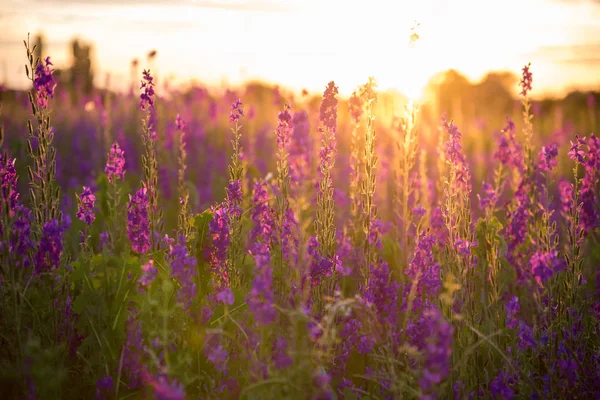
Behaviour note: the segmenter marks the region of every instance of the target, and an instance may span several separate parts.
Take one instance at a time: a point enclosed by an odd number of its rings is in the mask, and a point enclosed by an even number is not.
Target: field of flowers
[[[224,399],[267,399],[600,398],[600,139],[589,130],[599,127],[600,113],[591,95],[586,108],[568,111],[557,106],[541,108],[529,98],[535,71],[524,66],[519,84],[520,97],[510,115],[485,115],[475,120],[449,115],[430,105],[394,104],[371,78],[345,100],[332,80],[320,97],[251,85],[217,94],[199,86],[184,92],[160,83],[150,70],[143,70],[140,89],[124,95],[96,89],[91,95],[62,91],[49,58],[38,60],[26,41],[30,91],[1,104],[2,152],[0,159],[0,397],[4,399]]]

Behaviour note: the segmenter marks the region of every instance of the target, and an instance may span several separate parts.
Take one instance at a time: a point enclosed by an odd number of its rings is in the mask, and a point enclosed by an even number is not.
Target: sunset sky
[[[103,85],[106,73],[111,72],[111,87],[124,89],[129,83],[129,66],[132,58],[140,58],[140,67],[145,67],[145,53],[155,48],[158,52],[156,66],[159,76],[175,76],[180,83],[193,78],[203,82],[237,84],[246,79],[260,79],[298,89],[305,88],[319,92],[332,78],[346,94],[369,76],[375,76],[382,89],[394,88],[412,95],[418,93],[432,73],[454,67],[474,80],[481,78],[487,71],[508,69],[518,73],[523,64],[531,61],[534,75],[534,94],[562,94],[567,89],[578,87],[600,90],[600,0],[519,0],[485,1],[472,0],[358,1],[292,0],[285,1],[259,0],[0,0],[0,80],[10,87],[22,87],[27,84],[24,71],[25,53],[22,42],[28,32],[45,34],[47,43],[46,50],[59,68],[70,63],[68,42],[76,36],[95,45],[94,59],[97,84]],[[420,22],[420,40],[413,49],[408,46],[410,30],[415,20]]]

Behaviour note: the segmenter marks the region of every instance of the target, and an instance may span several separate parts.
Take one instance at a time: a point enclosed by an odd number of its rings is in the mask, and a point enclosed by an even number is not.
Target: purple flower
[[[242,101],[239,99],[232,104],[229,119],[229,123],[237,123],[242,116],[244,116],[243,106]]]
[[[252,201],[252,219],[254,223],[254,227],[251,233],[251,237],[252,247],[250,252],[254,257],[256,265],[255,270],[255,276],[253,284],[247,299],[247,303],[257,322],[264,325],[272,323],[275,319],[276,314],[273,306],[274,300],[272,288],[272,276],[270,246],[273,234],[274,227],[273,212],[270,208],[268,202],[269,198],[265,183],[257,181],[254,186]]]
[[[17,182],[18,178],[15,167],[16,158],[11,160],[6,154],[0,154],[0,182],[1,192],[0,205],[4,210],[4,204],[8,203],[9,216],[13,217],[15,213],[15,208],[19,201],[19,194],[17,190]]]
[[[153,390],[154,394],[156,400],[185,400],[186,395],[184,389],[183,385],[175,380],[169,381],[167,376],[163,375],[160,375],[156,378],[152,378],[148,379],[148,383],[149,383]]]
[[[150,248],[150,228],[148,215],[149,207],[149,201],[146,187],[143,187],[137,191],[134,196],[129,196],[130,200],[128,208],[128,219],[127,234],[132,246],[132,250],[141,254],[145,254]]]
[[[44,62],[39,62],[36,66],[33,84],[36,91],[36,99],[37,105],[41,108],[47,107],[49,98],[53,98],[54,92],[56,85],[53,76],[53,71],[49,67],[53,65],[50,60],[50,56],[45,58]]]
[[[107,400],[112,398],[114,391],[114,382],[112,376],[107,375],[97,380],[96,387],[96,391],[95,400]]]
[[[292,108],[287,104],[286,104],[283,111],[279,112],[278,117],[278,125],[276,129],[276,139],[278,148],[281,149],[287,148],[289,142],[292,129],[292,117],[290,112]]]
[[[230,243],[229,218],[226,206],[221,205],[220,207],[212,209],[213,217],[209,224],[209,230],[212,240],[212,247],[209,261],[212,269],[213,275],[216,279],[214,283],[216,290],[227,286],[229,282],[228,273],[226,266],[227,260],[227,250]]]
[[[497,198],[494,188],[488,183],[484,181],[482,187],[483,196],[478,194],[479,203],[481,211],[486,209],[495,207],[496,202]]]
[[[573,185],[568,181],[564,179],[560,181],[559,186],[560,201],[561,207],[561,211],[564,215],[568,214],[571,208],[571,205],[573,201]]]
[[[533,329],[526,324],[522,321],[519,322],[518,331],[519,342],[518,346],[521,351],[524,351],[530,348],[536,349],[536,343],[534,335]]]
[[[83,186],[83,192],[78,197],[78,210],[76,214],[77,218],[84,222],[89,226],[94,222],[95,218],[94,209],[96,198],[89,187]]]
[[[446,159],[456,166],[456,183],[459,188],[465,189],[469,189],[469,170],[463,153],[462,152],[462,146],[460,142],[462,136],[457,126],[447,120],[443,120],[443,125],[451,137],[445,144]]]
[[[538,251],[532,256],[529,264],[532,273],[537,282],[541,284],[548,280],[556,273],[563,270],[565,267],[564,261],[558,257],[558,253],[555,249],[548,252]]]
[[[435,239],[433,235],[427,235],[423,234],[418,238],[413,257],[404,273],[412,280],[412,285],[417,285],[417,298],[415,304],[417,308],[420,304],[423,295],[432,298],[436,296],[441,286],[440,273],[440,267],[438,262],[436,262],[433,256],[433,247],[435,243]]]
[[[306,111],[294,112],[292,124],[293,128],[290,144],[289,167],[289,172],[292,189],[298,189],[304,181],[306,176],[310,173],[311,165],[311,156],[313,147],[308,116]]]
[[[36,273],[39,273],[52,271],[59,267],[63,248],[63,233],[67,228],[68,222],[59,223],[58,220],[54,219],[45,223],[44,225],[41,239],[38,245],[38,250],[35,257],[35,267]]]
[[[556,158],[558,154],[558,147],[556,143],[554,143],[547,146],[543,146],[538,156],[538,168],[542,171],[549,171],[558,164]]]
[[[516,130],[514,122],[510,118],[506,117],[506,126],[502,129],[501,134],[498,140],[498,148],[494,155],[494,159],[499,161],[504,167],[512,166],[519,171],[522,171],[524,167],[522,149],[516,139]]]
[[[284,369],[292,365],[293,361],[291,357],[289,356],[287,351],[288,345],[286,339],[280,336],[278,336],[274,343],[273,350],[272,355],[273,353],[273,361],[275,368],[280,369]]]
[[[17,204],[14,210],[13,222],[11,227],[10,248],[10,253],[13,255],[19,256],[20,259],[16,261],[17,266],[27,267],[31,264],[28,255],[29,251],[33,249],[34,245],[31,239],[31,223],[33,220],[33,216],[32,212],[21,204]]]
[[[228,358],[228,353],[218,341],[217,338],[213,338],[207,342],[204,349],[206,355],[209,361],[214,365],[216,370],[222,373],[227,373],[227,367],[226,363]]]
[[[149,287],[152,283],[156,277],[158,270],[154,266],[153,260],[149,260],[146,264],[141,267],[142,271],[142,275],[137,283],[143,287]]]
[[[216,297],[217,301],[218,301],[224,304],[233,305],[235,301],[235,299],[232,291],[231,288],[226,288],[217,293]]]
[[[461,239],[456,239],[454,246],[455,250],[459,253],[457,254],[467,257],[471,255],[471,248],[474,247],[474,243]]]
[[[586,163],[585,162],[585,153],[581,147],[586,144],[586,137],[581,138],[577,134],[575,142],[570,142],[571,145],[568,154],[569,158],[582,164]]]
[[[111,147],[105,169],[105,171],[108,176],[109,181],[112,182],[119,179],[124,179],[125,169],[125,162],[124,151],[120,148],[119,144],[115,142]]]
[[[508,213],[508,217],[509,223],[506,229],[506,232],[509,244],[509,249],[512,251],[525,241],[527,230],[527,225],[531,212],[529,207],[530,201],[527,195],[530,186],[525,182],[521,182],[520,186],[514,196],[516,201],[516,207],[513,211]]]
[[[168,259],[170,260],[171,272],[171,277],[179,281],[181,288],[178,294],[178,300],[183,304],[185,309],[189,309],[189,308],[196,296],[197,292],[195,279],[197,279],[196,258],[188,255],[188,250],[185,244],[185,237],[181,236],[179,239],[179,243],[175,245],[171,244],[168,255]]]
[[[528,92],[532,91],[532,74],[530,71],[531,62],[530,64],[525,65],[522,70],[522,76],[519,85],[521,88],[521,93],[519,93],[523,96],[527,96]]]
[[[508,327],[513,329],[517,327],[519,322],[515,316],[519,313],[520,309],[519,300],[517,296],[512,296],[505,306],[505,311],[507,316],[506,323]]]
[[[308,252],[311,258],[309,274],[311,281],[312,286],[317,286],[321,280],[325,277],[331,277],[333,270],[333,263],[328,259],[320,255],[319,250],[320,244],[318,238],[314,236],[310,236],[308,243]]]
[[[175,123],[178,130],[183,131],[187,126],[186,122],[183,119],[180,115],[181,114],[177,114],[176,117]]]
[[[241,180],[237,180],[235,181],[229,181],[227,189],[227,202],[228,214],[230,218],[238,218],[241,214],[241,210],[240,205],[242,201]]]
[[[415,207],[414,207],[412,211],[415,216],[417,216],[417,218],[421,218],[426,214],[426,210],[423,208],[421,204],[419,204]]]
[[[422,351],[424,356],[424,365],[419,384],[423,392],[428,392],[433,388],[438,386],[444,378],[448,375],[452,350],[453,336],[454,329],[452,325],[446,321],[438,310],[433,307],[423,312],[423,323],[428,334]]]
[[[400,286],[393,278],[390,274],[388,264],[384,262],[380,262],[382,263],[370,265],[367,284],[362,290],[364,299],[368,304],[372,304],[376,308],[379,321],[391,327],[395,326],[398,314],[398,303]]]
[[[144,70],[143,73],[143,80],[142,78],[140,89],[143,89],[143,91],[140,95],[140,109],[145,110],[148,108],[152,109],[155,105],[154,98],[155,94],[154,89],[153,77],[151,75],[149,70]]]
[[[337,107],[338,101],[335,96],[338,94],[338,88],[332,80],[327,86],[323,96],[323,100],[320,107],[320,120],[323,126],[331,132],[335,133],[337,126]]]
[[[504,371],[500,371],[494,380],[490,384],[490,393],[496,398],[510,400],[515,397],[515,393],[511,386],[517,383],[515,377],[511,375]]]
[[[144,345],[143,343],[141,323],[134,315],[130,314],[126,324],[126,340],[123,349],[123,353],[122,357],[123,361],[123,370],[125,375],[129,381],[129,388],[134,389],[139,387],[142,383],[142,371],[144,370],[143,359]]]

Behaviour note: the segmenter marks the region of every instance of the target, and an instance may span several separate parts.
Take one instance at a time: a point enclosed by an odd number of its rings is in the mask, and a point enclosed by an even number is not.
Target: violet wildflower
[[[325,257],[321,256],[319,250],[321,246],[318,238],[314,236],[311,236],[308,241],[308,252],[311,258],[309,273],[312,285],[317,286],[323,278],[330,277],[333,271],[333,266],[331,261]]]
[[[426,215],[427,210],[420,204],[419,204],[415,207],[414,207],[412,211],[415,216],[419,219]]]
[[[43,229],[41,239],[38,245],[38,250],[35,256],[35,267],[36,273],[50,272],[59,267],[63,248],[63,234],[67,227],[68,223],[60,223],[55,219],[45,223]]]
[[[294,112],[292,123],[293,127],[290,144],[289,155],[290,159],[289,172],[292,188],[295,189],[299,188],[305,180],[305,177],[310,173],[312,141],[312,138],[309,132],[310,130],[308,115],[306,111]]]
[[[470,188],[469,178],[470,179],[468,166],[467,166],[465,157],[462,151],[462,146],[460,142],[462,135],[457,126],[450,121],[444,120],[443,125],[450,136],[449,140],[445,145],[446,159],[454,165],[456,169],[456,183],[459,188],[468,189]]]
[[[338,88],[332,80],[328,85],[323,96],[323,100],[320,107],[320,120],[324,127],[334,133],[336,132],[337,124],[337,107],[338,101],[335,96],[338,94]]]
[[[598,183],[600,179],[600,138],[592,134],[589,139],[585,142],[588,150],[583,158],[583,164],[585,171],[585,175],[581,181],[580,194],[581,213],[580,214],[580,225],[586,233],[600,225],[600,203],[598,195]]]
[[[140,95],[140,109],[145,110],[148,108],[153,109],[155,104],[154,99],[155,94],[154,89],[154,85],[153,78],[151,75],[149,70],[143,70],[143,79],[141,83],[140,89],[143,89],[143,91]]]
[[[168,378],[164,375],[160,375],[156,378],[152,378],[148,379],[148,384],[152,387],[154,394],[154,398],[157,400],[185,400],[186,395],[184,389],[183,385],[175,380],[169,382]]]
[[[550,279],[555,273],[562,271],[565,267],[564,262],[560,259],[556,250],[546,252],[542,251],[538,251],[531,257],[529,265],[532,273],[539,285]]]
[[[188,250],[185,244],[185,237],[179,237],[179,243],[175,245],[171,245],[168,255],[168,259],[170,260],[171,272],[171,276],[179,281],[181,288],[178,294],[178,300],[183,304],[185,309],[189,309],[190,306],[195,298],[197,293],[196,284],[197,271],[196,266],[196,258],[188,255]]]
[[[114,393],[114,382],[112,376],[107,375],[97,380],[96,387],[96,391],[95,400],[107,400],[112,398]]]
[[[496,193],[492,185],[484,181],[482,187],[483,196],[479,194],[477,195],[479,200],[480,209],[483,210],[494,209],[497,199]]]
[[[516,208],[508,214],[509,223],[506,229],[506,232],[509,244],[509,249],[512,251],[524,242],[527,232],[527,226],[528,220],[531,215],[531,212],[529,208],[530,202],[529,198],[527,194],[529,191],[529,185],[524,182],[521,182],[520,186],[514,196],[516,201]]]
[[[429,335],[422,350],[425,358],[422,374],[419,384],[423,392],[428,392],[439,385],[449,372],[450,358],[452,351],[453,335],[454,329],[452,325],[446,321],[439,311],[435,308],[431,308],[424,311],[423,318],[424,324]]]
[[[254,187],[252,199],[253,208],[252,219],[254,223],[254,227],[251,234],[252,247],[250,251],[256,261],[255,276],[251,290],[247,300],[248,305],[258,323],[265,325],[273,322],[275,318],[275,310],[273,306],[274,300],[272,286],[273,277],[272,276],[270,246],[273,235],[274,228],[273,213],[269,206],[269,199],[265,184],[257,180]]]
[[[225,374],[227,371],[227,367],[226,363],[229,355],[227,351],[223,348],[222,344],[218,342],[217,338],[212,337],[206,344],[204,348],[204,351],[209,361],[214,365],[216,370],[220,372]]]
[[[523,96],[527,96],[528,92],[532,91],[532,74],[530,71],[531,62],[530,64],[525,65],[522,70],[522,76],[519,85],[521,88],[521,93],[519,93]]]
[[[237,123],[242,116],[244,116],[243,104],[241,100],[239,99],[232,104],[229,119],[229,123]]]
[[[213,218],[209,224],[209,230],[212,240],[212,247],[209,260],[215,280],[214,284],[217,289],[228,286],[229,280],[228,271],[226,267],[227,259],[227,251],[230,241],[229,217],[227,213],[227,207],[221,206],[217,208],[213,208]]]
[[[412,285],[417,285],[417,296],[415,306],[418,307],[423,296],[434,298],[437,294],[441,286],[440,273],[440,265],[435,260],[433,256],[433,247],[435,243],[435,236],[422,234],[417,241],[413,257],[404,273],[412,280]]]
[[[276,129],[276,139],[278,148],[283,149],[287,148],[289,143],[292,129],[292,121],[291,108],[287,103],[283,111],[279,112],[278,117],[278,125]]]
[[[515,377],[505,371],[500,371],[494,380],[490,384],[490,393],[496,398],[508,400],[512,400],[515,396],[515,393],[511,386],[517,383]]]
[[[120,148],[119,144],[115,142],[111,147],[105,169],[105,173],[107,174],[109,182],[114,182],[119,179],[124,179],[125,169],[125,160],[124,151]]]
[[[150,260],[141,267],[142,275],[137,283],[142,287],[149,287],[157,276],[158,271],[154,265],[154,260]]]
[[[15,167],[16,158],[11,160],[5,153],[0,155],[0,187],[1,191],[0,206],[2,206],[2,210],[4,210],[4,204],[8,202],[8,208],[9,217],[13,217],[15,213],[15,208],[19,201],[19,194],[17,190],[17,182],[18,178]]]
[[[385,323],[391,327],[395,326],[398,313],[398,303],[400,286],[390,275],[388,264],[384,262],[370,266],[367,283],[365,288],[363,288],[363,296],[366,302],[373,305],[376,309],[381,322]]]
[[[187,125],[184,119],[179,115],[181,114],[177,114],[176,117],[175,123],[178,130],[184,130],[187,126]]]
[[[130,315],[126,324],[126,340],[122,350],[123,369],[122,369],[129,382],[129,388],[133,389],[137,388],[142,384],[143,358],[144,347],[142,335],[142,329],[141,322],[132,315]]]
[[[505,310],[507,318],[506,319],[506,324],[508,327],[513,329],[517,327],[519,323],[518,319],[515,316],[519,313],[520,309],[519,300],[517,296],[512,296],[505,306]]]
[[[29,257],[26,257],[30,250],[32,250],[34,246],[31,237],[31,224],[33,220],[33,216],[32,212],[21,204],[17,204],[14,210],[14,217],[11,229],[10,246],[10,253],[19,256],[20,260],[16,262],[18,266],[28,267],[30,263]]]
[[[456,239],[454,246],[455,250],[461,255],[467,257],[471,255],[471,248],[474,247],[474,243],[461,239]]]
[[[281,336],[278,336],[274,343],[273,350],[273,363],[276,369],[284,369],[292,365],[293,361],[291,357],[288,354],[288,344],[285,338]]]
[[[518,143],[516,137],[516,130],[514,122],[510,118],[506,117],[506,126],[502,129],[501,134],[498,140],[498,148],[494,155],[494,159],[497,160],[505,167],[511,166],[515,168],[519,171],[522,171],[524,167],[522,149]]]
[[[149,209],[149,201],[146,187],[143,187],[137,191],[134,196],[129,196],[130,200],[128,208],[128,219],[127,234],[132,246],[133,251],[144,255],[150,248],[150,236]]]
[[[570,144],[570,148],[568,154],[569,158],[581,164],[585,164],[585,151],[581,148],[587,142],[585,137],[581,138],[577,134],[575,142],[571,141]]]
[[[530,348],[536,349],[536,341],[534,335],[533,329],[524,322],[520,320],[518,330],[519,343],[518,346],[521,351],[524,351]]]
[[[48,105],[48,99],[53,98],[56,85],[52,74],[54,71],[49,67],[53,66],[49,56],[44,61],[40,61],[35,68],[35,76],[33,80],[33,84],[36,91],[36,99],[37,105],[41,108],[46,108]]]
[[[78,210],[76,214],[77,218],[84,222],[89,226],[94,222],[95,218],[94,209],[96,198],[89,187],[85,186],[84,185],[82,194],[77,196],[78,200]]]
[[[235,181],[229,181],[227,189],[227,207],[228,213],[230,218],[239,218],[241,214],[241,210],[240,205],[242,201],[241,183],[240,179]]]
[[[233,305],[235,301],[235,299],[232,291],[231,288],[225,288],[217,293],[216,298],[217,301],[228,305]]]
[[[556,143],[554,143],[547,146],[543,146],[538,156],[538,168],[542,171],[549,171],[557,165],[557,161],[556,158],[558,154],[558,147]]]
[[[570,211],[573,200],[573,185],[568,181],[563,179],[559,183],[558,187],[560,196],[560,209],[563,215],[568,215],[569,211]]]

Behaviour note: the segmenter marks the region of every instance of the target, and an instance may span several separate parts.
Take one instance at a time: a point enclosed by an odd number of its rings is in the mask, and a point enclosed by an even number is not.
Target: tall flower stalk
[[[140,96],[140,109],[146,113],[142,121],[142,140],[145,149],[145,153],[142,157],[144,173],[144,185],[147,191],[149,202],[149,212],[151,249],[157,249],[159,245],[155,239],[154,233],[162,231],[162,211],[158,206],[158,176],[156,150],[156,132],[153,123],[152,114],[155,107],[155,99],[154,82],[149,70],[144,70],[140,89],[142,89]]]
[[[284,288],[290,277],[288,273],[292,240],[292,227],[294,224],[294,215],[290,207],[289,195],[290,189],[290,180],[288,159],[289,155],[289,147],[292,130],[292,120],[291,107],[287,104],[283,111],[279,112],[278,119],[278,125],[276,129],[277,153],[277,180],[278,194],[276,198],[276,211],[278,240],[280,245],[280,257],[276,260],[279,273],[278,285],[280,294],[284,294]]]
[[[56,173],[56,150],[52,145],[54,133],[50,125],[50,112],[48,100],[53,97],[56,85],[53,76],[52,63],[49,56],[43,61],[38,58],[34,60],[34,53],[37,46],[31,47],[28,39],[25,43],[29,66],[26,65],[26,72],[33,85],[33,91],[29,92],[29,99],[33,116],[36,121],[36,127],[28,120],[28,126],[29,138],[27,142],[28,153],[33,159],[33,169],[28,167],[30,183],[30,192],[35,220],[34,234],[40,237],[45,224],[53,220],[61,220],[60,201],[60,188],[56,183],[55,177]]]
[[[335,208],[331,172],[335,163],[336,149],[337,109],[338,99],[334,96],[338,95],[338,88],[332,80],[325,90],[320,109],[320,126],[321,142],[319,172],[319,185],[317,193],[317,215],[315,221],[316,238],[312,238],[312,247],[309,242],[309,252],[311,247],[314,251],[313,262],[320,266],[319,275],[330,275],[334,266],[334,259],[336,248],[336,230],[334,220]],[[317,298],[317,306],[320,307],[320,300]],[[317,294],[322,294],[322,291],[317,289]],[[335,284],[335,276],[334,278],[330,284]],[[324,267],[330,271],[322,271]]]
[[[230,242],[227,253],[227,261],[229,272],[229,277],[232,287],[238,287],[241,283],[241,266],[239,265],[242,253],[242,226],[241,219],[242,211],[241,207],[242,199],[242,194],[241,187],[243,175],[243,167],[241,159],[241,126],[238,122],[244,114],[242,101],[238,99],[232,104],[230,113],[229,122],[234,124],[232,130],[234,137],[232,141],[233,151],[229,168],[229,182],[227,190],[227,212],[229,221]]]
[[[405,109],[404,116],[401,118],[398,135],[396,139],[396,156],[398,163],[394,171],[394,177],[393,204],[394,216],[393,220],[395,226],[396,242],[400,245],[401,257],[394,257],[401,261],[401,267],[404,268],[408,263],[410,254],[409,247],[409,233],[411,217],[411,210],[409,206],[409,200],[411,191],[410,176],[412,170],[415,164],[417,147],[416,122],[418,109],[410,100]]]
[[[373,229],[373,223],[377,216],[377,210],[373,203],[376,184],[376,171],[378,159],[375,152],[375,143],[376,135],[373,126],[374,120],[373,109],[377,96],[375,92],[376,83],[373,78],[369,78],[369,82],[363,87],[363,91],[365,114],[367,121],[367,125],[364,137],[364,174],[359,178],[360,186],[362,214],[362,226],[364,235],[363,246],[364,265],[363,276],[366,283],[368,280],[368,273],[371,264],[375,263],[374,247],[376,240],[376,233]]]
[[[188,205],[189,201],[189,192],[186,185],[185,180],[187,154],[185,146],[186,124],[179,114],[176,116],[176,128],[179,133],[178,138],[178,186],[179,202],[178,227],[180,234],[187,238],[190,234],[189,215]]]
[[[111,189],[108,195],[109,201],[110,202],[109,209],[108,233],[113,247],[120,241],[121,235],[120,222],[121,210],[120,206],[121,202],[121,190],[118,181],[124,179],[125,171],[125,153],[116,141],[112,145],[109,151],[105,169]]]

